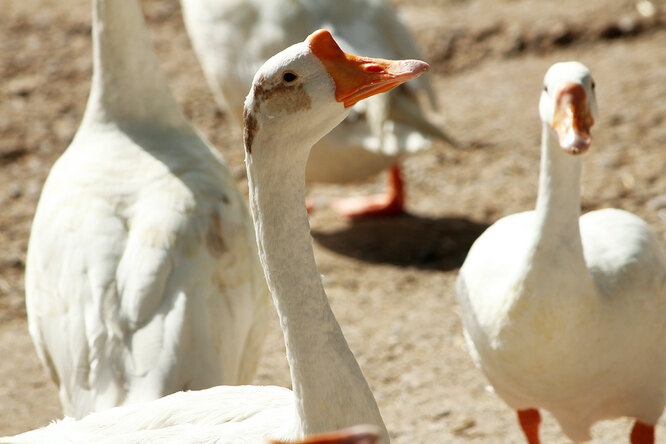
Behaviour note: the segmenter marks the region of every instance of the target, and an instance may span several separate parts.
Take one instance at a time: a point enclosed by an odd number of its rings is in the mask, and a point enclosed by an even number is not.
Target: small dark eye
[[[596,85],[594,81],[593,80],[591,83],[591,87],[594,91],[596,87]]]
[[[544,92],[548,93],[548,89],[546,85],[544,85],[543,90]]]
[[[285,82],[290,83],[297,79],[297,75],[295,73],[291,72],[285,72],[283,75],[283,79]]]

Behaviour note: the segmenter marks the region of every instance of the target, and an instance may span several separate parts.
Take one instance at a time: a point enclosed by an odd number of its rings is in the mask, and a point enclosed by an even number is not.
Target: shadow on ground
[[[333,251],[371,263],[382,263],[445,271],[460,268],[472,243],[489,225],[477,223],[464,218],[455,217],[449,218],[430,218],[409,214],[389,218],[360,220],[349,224],[336,231],[327,232],[317,231],[312,232],[313,237],[317,243]]]

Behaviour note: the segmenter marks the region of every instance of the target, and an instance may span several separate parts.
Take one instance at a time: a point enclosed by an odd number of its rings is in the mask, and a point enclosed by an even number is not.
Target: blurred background
[[[666,244],[666,1],[660,0],[393,0],[422,49],[424,59],[433,65],[430,74],[441,109],[434,118],[466,147],[458,150],[442,144],[406,160],[408,215],[352,223],[341,219],[325,206],[334,197],[382,190],[384,177],[364,184],[313,186],[309,193],[319,208],[310,216],[317,259],[334,310],[374,392],[395,443],[523,442],[514,413],[489,391],[465,350],[454,292],[457,271],[474,239],[499,217],[534,207],[539,163],[540,126],[537,105],[544,73],[553,62],[576,59],[588,65],[596,81],[600,118],[592,130],[593,144],[583,163],[583,210],[617,206],[643,216]],[[89,89],[91,71],[90,0],[0,0],[0,437],[48,424],[62,415],[55,388],[39,364],[26,328],[23,277],[29,229],[41,188],[52,164],[68,145],[79,124]],[[242,190],[247,191],[241,136],[228,115],[217,110],[186,35],[178,0],[141,0],[160,61],[175,94],[189,119],[223,154]],[[274,315],[256,383],[290,385],[281,333]],[[631,423],[623,420],[600,424],[594,429],[599,443],[626,442]],[[541,438],[548,443],[568,443],[551,417],[546,416]],[[657,429],[658,440],[666,440],[666,418]]]

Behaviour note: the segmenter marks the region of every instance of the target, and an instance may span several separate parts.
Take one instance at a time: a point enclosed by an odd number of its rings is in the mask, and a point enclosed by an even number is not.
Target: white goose
[[[344,119],[355,102],[393,87],[426,71],[429,65],[415,60],[393,61],[356,57],[342,52],[328,31],[317,31],[305,41],[290,47],[267,61],[257,73],[246,103],[245,148],[253,214],[262,264],[279,316],[285,339],[293,389],[265,386],[222,386],[200,391],[181,392],[150,402],[119,407],[91,414],[78,421],[66,419],[41,429],[0,441],[21,443],[45,441],[63,436],[62,441],[100,442],[104,439],[126,442],[157,442],[170,431],[185,442],[207,442],[228,443],[250,442],[269,436],[274,439],[288,440],[362,423],[380,426],[382,442],[388,443],[388,435],[375,400],[331,310],[315,263],[305,202],[305,169],[309,150],[314,143]]]
[[[472,354],[497,394],[512,408],[518,411],[518,418],[529,443],[538,444],[539,407],[549,410],[572,441],[590,440],[590,427],[595,421],[623,416],[636,418],[630,442],[643,444],[654,443],[654,427],[663,410],[666,397],[666,256],[656,237],[643,220],[630,213],[615,209],[594,211],[580,217],[580,184],[581,158],[576,155],[586,151],[590,143],[590,130],[597,112],[593,81],[587,67],[576,62],[554,64],[547,73],[539,107],[543,127],[541,170],[536,210],[506,217],[493,224],[473,245],[460,271],[458,282],[458,296],[468,343]]]
[[[59,396],[66,415],[77,417],[109,407],[157,398],[183,389],[200,389],[222,384],[249,384],[256,370],[271,302],[259,261],[250,214],[246,204],[223,160],[191,127],[170,92],[155,55],[137,1],[95,0],[93,4],[93,79],[84,118],[72,142],[53,167],[43,189],[32,228],[27,259],[26,282],[27,309],[30,332],[40,358],[59,387]]]
[[[318,28],[329,29],[345,51],[394,59],[418,56],[419,52],[409,32],[390,5],[383,0],[334,0],[322,1],[294,0],[181,0],[186,27],[208,82],[219,105],[229,110],[232,116],[241,120],[244,96],[250,86],[254,73],[268,58],[280,50],[299,41]],[[426,119],[416,97],[421,92],[425,92],[434,105],[434,94],[427,79],[420,79],[386,94],[377,96],[354,107],[347,119],[315,145],[311,153],[306,172],[306,181],[337,183],[361,180],[390,168],[389,184],[384,194],[365,198],[357,197],[334,202],[335,209],[349,217],[390,214],[403,212],[405,196],[399,165],[402,156],[430,147],[434,137],[453,143],[452,139]]]

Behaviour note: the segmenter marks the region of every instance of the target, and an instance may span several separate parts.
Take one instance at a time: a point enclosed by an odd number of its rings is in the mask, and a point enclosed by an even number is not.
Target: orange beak
[[[553,120],[552,127],[558,135],[561,148],[571,154],[580,154],[584,152],[589,148],[591,141],[590,130],[594,123],[589,107],[585,91],[581,85],[576,83],[567,83],[557,94],[555,114]]]
[[[376,426],[366,425],[358,425],[334,432],[326,433],[312,436],[303,441],[299,441],[298,444],[373,444],[377,442],[379,438],[379,432]],[[270,441],[271,444],[289,444],[279,441]]]
[[[349,54],[342,51],[328,31],[324,30],[318,30],[310,35],[306,40],[312,51],[321,61],[335,82],[336,90],[336,100],[344,103],[344,107],[349,107],[361,100],[382,92],[386,92],[411,79],[418,77],[427,71],[430,67],[427,63],[416,60],[391,60],[361,57]]]

